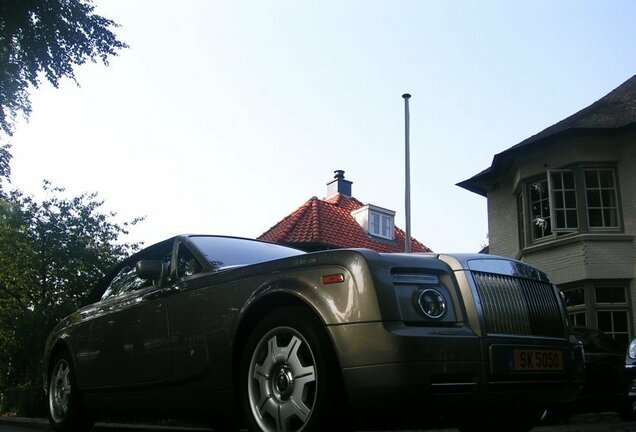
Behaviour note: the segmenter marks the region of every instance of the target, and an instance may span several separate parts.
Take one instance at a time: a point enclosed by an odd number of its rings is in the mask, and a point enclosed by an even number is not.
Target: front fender
[[[327,265],[288,272],[283,276],[267,282],[254,291],[245,304],[241,312],[242,316],[246,315],[252,307],[273,294],[285,294],[300,300],[314,311],[325,325],[335,325],[348,323],[377,321],[381,320],[379,303],[372,276],[364,259],[360,255],[356,255],[347,261],[347,266]],[[334,282],[325,281],[325,276],[342,275],[342,281]]]

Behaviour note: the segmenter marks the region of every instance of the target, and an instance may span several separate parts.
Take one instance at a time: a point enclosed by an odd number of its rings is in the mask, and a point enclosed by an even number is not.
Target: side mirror
[[[161,261],[155,260],[142,260],[137,262],[135,270],[138,277],[145,280],[151,280],[155,281],[156,285],[159,286],[163,285],[163,282],[167,279],[168,271],[166,264]]]

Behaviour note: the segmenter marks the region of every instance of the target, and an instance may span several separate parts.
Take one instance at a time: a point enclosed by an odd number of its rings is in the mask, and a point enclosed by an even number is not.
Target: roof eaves
[[[491,166],[481,172],[466,180],[456,183],[456,185],[465,189],[469,191],[486,197],[487,195],[488,186],[492,185],[493,181],[492,177]]]
[[[489,187],[492,187],[502,165],[509,166],[505,162],[528,148],[546,144],[557,138],[561,138],[568,134],[572,134],[624,129],[636,125],[636,74],[622,84],[595,102],[547,128],[494,156],[491,166],[477,175],[456,184],[456,185],[485,197]]]

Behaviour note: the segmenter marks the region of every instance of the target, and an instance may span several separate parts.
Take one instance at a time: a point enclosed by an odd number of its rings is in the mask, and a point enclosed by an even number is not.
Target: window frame
[[[630,317],[629,310],[625,308],[612,308],[608,309],[600,308],[595,310],[597,324],[597,328],[614,339],[614,340],[623,344],[627,347],[631,338],[630,335]],[[611,329],[605,329],[601,328],[598,324],[600,320],[599,318],[599,314],[609,314]],[[623,315],[625,320],[625,328],[624,330],[616,328],[616,318],[617,313]]]
[[[585,310],[578,310],[580,311],[576,311],[568,312],[568,317],[570,321],[571,325],[582,326],[587,326],[587,314]]]
[[[395,212],[381,207],[370,204],[369,204],[354,210],[350,214],[364,230],[368,234],[372,236],[391,241],[395,241]],[[376,222],[373,221],[375,217]]]
[[[179,242],[176,251],[176,279],[183,279],[191,277],[203,272],[204,268],[200,261],[186,244],[185,242]]]
[[[599,166],[588,166],[582,167],[583,183],[583,191],[585,199],[585,212],[587,219],[589,230],[593,232],[598,231],[614,231],[622,228],[622,217],[620,197],[618,186],[618,181],[616,169]],[[602,171],[610,171],[612,176],[613,188],[613,197],[615,201],[616,222],[616,226],[591,226],[589,221],[590,217],[590,209],[586,173],[594,170],[597,174]],[[599,178],[599,185],[598,190],[600,191],[601,199],[601,207],[591,207],[594,209],[600,209],[602,214],[604,209],[609,208],[602,205],[603,197],[602,191],[608,189],[603,187]]]
[[[369,210],[369,226],[368,231],[371,235],[382,238],[392,240],[394,239],[394,224],[393,217],[390,216],[377,211]],[[378,224],[372,223],[374,217],[377,217]],[[385,229],[389,232],[384,233]]]
[[[528,220],[524,223],[528,223],[530,229],[528,230],[531,242],[532,243],[548,238],[552,238],[554,236],[554,232],[552,229],[552,216],[550,211],[544,216],[542,208],[546,198],[540,196],[538,201],[533,200],[532,195],[533,185],[545,182],[548,198],[547,196],[548,205],[551,209],[549,184],[546,177],[541,178],[536,178],[533,180],[527,182],[525,189],[528,212],[527,216]],[[549,233],[539,236],[535,236],[535,225],[540,226],[537,222],[538,218],[536,218],[533,209],[533,204],[538,204],[540,209],[540,216],[543,221],[547,220],[546,226],[540,228],[543,233],[549,228]]]
[[[546,174],[548,189],[548,195],[551,219],[551,227],[552,233],[569,233],[578,231],[580,226],[579,205],[579,200],[577,196],[577,183],[575,170],[569,169],[560,169],[558,170],[548,170]],[[568,213],[575,210],[576,220],[576,227],[562,226],[558,226],[559,218],[556,212],[563,212],[564,216],[563,218],[567,225]],[[564,174],[572,174],[573,189],[566,189],[563,185],[559,189],[554,183],[554,176],[559,174],[562,185],[564,181]],[[575,202],[574,208],[567,207],[565,195],[568,191],[573,194]],[[557,192],[561,194],[563,202],[562,207],[557,208],[555,201]]]
[[[541,175],[528,178],[520,182],[514,193],[516,201],[519,240],[519,249],[551,241],[566,236],[587,233],[614,233],[623,232],[624,228],[618,171],[615,164],[578,164],[557,169],[547,170]],[[610,171],[612,176],[617,226],[603,227],[590,226],[586,179],[585,174],[591,171]],[[567,172],[573,173],[574,189],[567,189],[568,193],[574,192],[573,197],[576,203],[577,228],[557,226],[558,220],[557,211],[572,211],[564,204],[564,208],[556,209],[554,181],[553,176]],[[542,203],[546,200],[542,197],[538,202],[533,201],[532,192],[533,185],[545,183],[547,190],[549,210],[548,228],[550,232],[538,237],[534,223],[533,204]],[[556,192],[563,192],[563,189],[556,188]],[[610,210],[615,208],[607,206]]]
[[[368,230],[370,234],[379,236],[381,223],[381,216],[378,212],[374,212],[370,211],[369,214],[369,225]]]
[[[593,328],[599,329],[599,314],[606,313],[611,313],[611,328],[609,332],[604,329],[600,329],[616,340],[620,340],[623,344],[626,334],[629,341],[634,337],[632,327],[632,308],[630,286],[630,280],[624,280],[590,279],[579,283],[563,285],[559,287],[565,294],[568,297],[567,291],[581,290],[583,302],[572,305],[566,305],[567,314],[570,321],[578,323],[580,321],[574,316],[582,316],[585,322],[585,326]],[[597,297],[597,290],[604,288],[620,288],[624,289],[625,296],[624,301],[599,303]],[[626,318],[626,330],[615,328],[615,313],[622,313]]]

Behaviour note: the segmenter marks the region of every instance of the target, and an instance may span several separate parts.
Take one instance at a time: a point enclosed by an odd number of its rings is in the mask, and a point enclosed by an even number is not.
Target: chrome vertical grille
[[[505,275],[479,272],[472,272],[474,277],[483,308],[486,325],[486,332],[490,334],[525,335],[553,337],[564,337],[563,319],[559,300],[552,285],[544,282]]]

